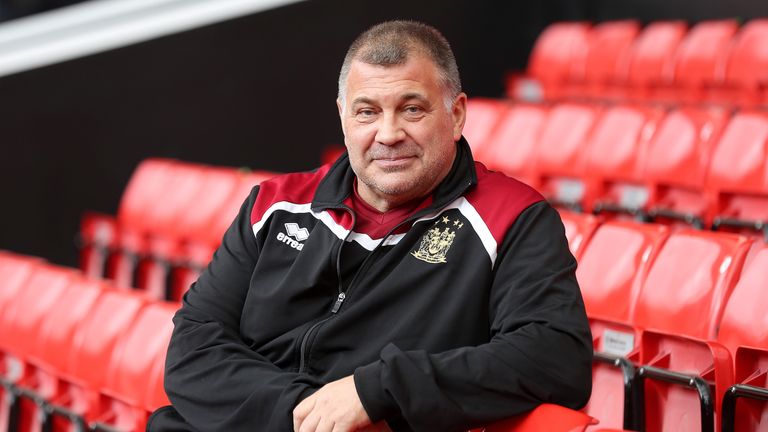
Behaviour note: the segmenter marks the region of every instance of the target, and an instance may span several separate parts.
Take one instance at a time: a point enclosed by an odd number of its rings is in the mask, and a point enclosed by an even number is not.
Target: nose
[[[395,115],[391,113],[385,113],[380,119],[380,120],[375,138],[376,142],[388,146],[397,144],[401,142],[405,139],[405,132],[400,123],[400,119]]]

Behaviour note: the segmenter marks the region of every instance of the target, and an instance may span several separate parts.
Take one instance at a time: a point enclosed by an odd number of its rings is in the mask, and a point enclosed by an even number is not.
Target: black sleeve
[[[225,234],[222,244],[215,253],[211,263],[184,297],[182,308],[174,318],[175,328],[170,342],[166,364],[165,389],[176,410],[194,428],[201,431],[292,431],[292,411],[297,402],[321,386],[319,382],[304,374],[283,371],[249,348],[242,340],[239,333],[241,314],[259,252],[250,223],[250,213],[259,189],[254,188],[235,220]]]
[[[525,412],[546,401],[577,409],[587,403],[591,390],[592,344],[588,321],[575,275],[576,262],[568,248],[562,223],[557,212],[546,203],[537,203],[524,210],[504,239],[497,259],[490,300],[492,336],[489,343],[475,347],[466,347],[439,353],[400,350],[391,344],[383,349],[379,360],[355,370],[356,387],[368,414],[374,420],[402,417],[414,431],[460,431]]]

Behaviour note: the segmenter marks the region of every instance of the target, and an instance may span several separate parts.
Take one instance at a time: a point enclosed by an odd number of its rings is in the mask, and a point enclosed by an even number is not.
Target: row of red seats
[[[75,270],[52,265],[38,259],[0,252],[0,390],[0,429],[11,432],[80,430],[98,430],[143,431],[150,412],[168,403],[163,387],[163,368],[167,344],[173,327],[171,319],[179,303],[153,301],[139,292],[115,288],[104,281],[90,278]]]
[[[546,28],[538,38],[530,56],[526,73],[522,75],[511,75],[508,81],[508,96],[522,100],[556,100],[564,98],[584,98],[634,100],[651,100],[673,102],[709,102],[743,106],[768,105],[768,52],[765,48],[768,44],[768,19],[755,19],[740,27],[736,20],[703,21],[688,29],[686,23],[680,21],[652,22],[644,28],[634,20],[605,22],[594,25],[585,22],[555,23]]]
[[[764,283],[768,278],[768,249],[764,248],[751,257],[747,257],[752,240],[736,234],[684,229],[675,231],[664,225],[617,220],[601,221],[593,215],[561,211],[570,245],[579,262],[577,272],[594,338],[593,394],[585,412],[600,420],[600,427],[648,431],[759,431],[768,428],[768,299]]]
[[[0,251],[0,392],[0,432],[21,432],[87,430],[117,432],[144,432],[150,412],[169,403],[163,388],[163,377],[166,349],[173,328],[171,319],[180,304],[173,302],[157,302],[141,292],[114,288],[106,281],[89,278],[74,270],[50,265],[41,260]],[[475,432],[582,432],[595,421],[584,413],[545,403],[533,412],[480,429]]]
[[[741,110],[734,113],[716,108],[660,108],[656,106],[629,104],[606,105],[597,103],[513,104],[493,99],[470,99],[465,132],[476,158],[490,167],[525,181],[542,192],[553,203],[588,212],[624,212],[650,220],[676,220],[699,227],[738,231],[753,231],[768,235],[768,111]]]
[[[275,174],[267,172],[244,172],[234,169],[207,166],[166,159],[147,159],[137,167],[121,199],[117,217],[92,213],[86,214],[82,221],[80,235],[80,268],[91,277],[107,277],[120,286],[133,286],[143,289],[156,299],[178,300],[210,260],[222,237],[253,186]]]

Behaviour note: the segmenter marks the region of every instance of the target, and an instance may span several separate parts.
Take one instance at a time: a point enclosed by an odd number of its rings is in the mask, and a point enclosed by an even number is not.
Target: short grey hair
[[[446,38],[434,27],[415,21],[396,20],[382,23],[372,27],[357,37],[350,47],[346,55],[340,72],[338,84],[338,98],[343,108],[345,104],[345,97],[346,85],[352,62],[356,60],[372,65],[385,66],[400,65],[406,63],[410,55],[417,53],[424,54],[430,58],[438,68],[442,85],[447,93],[445,101],[446,109],[450,111],[452,104],[461,91],[461,83],[457,64],[454,55]]]

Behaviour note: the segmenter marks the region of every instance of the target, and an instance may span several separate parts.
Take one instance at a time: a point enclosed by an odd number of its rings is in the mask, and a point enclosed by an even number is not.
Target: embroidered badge
[[[437,222],[422,238],[418,250],[410,252],[414,257],[420,260],[430,263],[445,263],[447,253],[453,243],[456,233],[455,231],[450,229],[452,227],[459,229],[463,228],[463,223],[455,219],[451,225],[449,217],[443,217],[441,221]],[[441,224],[444,224],[442,231]]]

